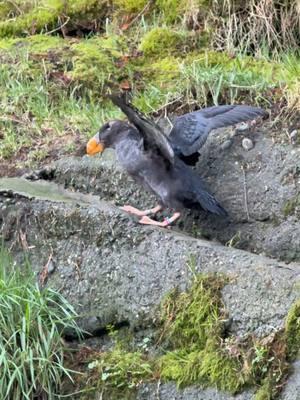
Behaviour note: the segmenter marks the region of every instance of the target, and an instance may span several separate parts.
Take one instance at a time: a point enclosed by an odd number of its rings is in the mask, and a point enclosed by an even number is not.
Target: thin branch
[[[248,204],[247,186],[246,177],[245,169],[244,165],[241,166],[243,173],[243,178],[244,196],[245,210],[247,215],[247,219],[248,221],[250,220]]]
[[[70,17],[67,17],[66,21],[63,24],[56,28],[51,31],[45,33],[45,35],[49,35],[59,30],[62,30],[64,26],[66,26],[69,21],[70,21]]]

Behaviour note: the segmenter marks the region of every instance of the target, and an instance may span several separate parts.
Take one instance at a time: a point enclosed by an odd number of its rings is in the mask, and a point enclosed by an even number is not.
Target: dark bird
[[[187,165],[195,165],[199,158],[198,150],[203,146],[207,139],[210,132],[215,129],[254,119],[260,116],[265,116],[268,114],[261,108],[243,105],[226,105],[209,107],[201,110],[188,113],[176,118],[167,140],[164,133],[158,125],[148,118],[145,117],[141,112],[125,101],[124,97],[112,95],[110,97],[114,104],[118,106],[126,115],[129,121],[135,125],[142,132],[149,137],[153,137],[163,149],[166,156],[171,160],[175,154],[184,161]]]
[[[209,211],[211,213],[225,216],[227,213],[214,197],[205,188],[204,183],[195,171],[181,160],[176,154],[182,143],[186,144],[188,140],[184,140],[178,145],[168,139],[159,127],[119,96],[111,96],[112,101],[126,114],[131,124],[118,120],[112,121],[103,125],[98,132],[87,144],[87,153],[91,155],[101,152],[107,147],[115,149],[118,161],[130,176],[147,190],[155,194],[159,199],[159,205],[149,210],[140,210],[128,205],[122,207],[123,210],[141,217],[139,223],[163,226],[167,226],[179,218],[181,212],[184,208]],[[176,212],[170,217],[161,222],[155,221],[147,216],[156,213],[165,207],[173,208]]]

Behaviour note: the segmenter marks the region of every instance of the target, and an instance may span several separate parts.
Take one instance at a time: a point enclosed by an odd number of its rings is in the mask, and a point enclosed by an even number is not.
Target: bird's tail
[[[181,174],[184,185],[182,192],[184,197],[184,201],[185,205],[189,208],[198,209],[202,209],[211,213],[219,215],[224,216],[228,215],[226,211],[220,204],[212,194],[210,194],[206,188],[205,182],[202,179],[192,168],[185,165],[183,161],[177,159],[177,171]]]
[[[227,211],[223,208],[213,195],[212,195],[208,192],[202,187],[201,186],[197,188],[195,193],[197,201],[201,208],[208,212],[222,216],[226,216],[228,215]]]

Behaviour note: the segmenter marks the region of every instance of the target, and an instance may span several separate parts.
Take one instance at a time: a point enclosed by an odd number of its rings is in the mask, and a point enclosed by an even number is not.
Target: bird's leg
[[[146,216],[143,216],[139,221],[139,223],[144,224],[152,225],[157,226],[166,227],[168,226],[175,221],[180,217],[180,213],[179,212],[175,212],[170,218],[165,218],[163,222],[156,221]]]
[[[141,216],[146,216],[151,214],[155,214],[161,210],[162,208],[162,206],[161,205],[157,205],[157,206],[151,209],[144,210],[140,210],[136,208],[129,205],[123,205],[125,206],[119,208],[122,209],[122,210],[134,215]]]

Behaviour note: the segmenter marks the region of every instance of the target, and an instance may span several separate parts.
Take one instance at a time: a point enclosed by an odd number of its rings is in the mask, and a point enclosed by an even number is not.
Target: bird
[[[127,115],[129,121],[115,120],[105,123],[96,134],[87,142],[87,154],[92,155],[103,152],[106,147],[115,149],[118,162],[135,181],[158,198],[158,205],[148,210],[140,210],[129,205],[121,207],[124,211],[141,217],[139,223],[167,227],[180,218],[183,209],[202,210],[222,216],[227,216],[227,212],[216,199],[206,188],[204,181],[194,170],[182,160],[181,156],[193,154],[194,147],[188,151],[189,135],[181,134],[187,137],[176,140],[181,122],[176,125],[176,121],[169,137],[167,137],[158,125],[146,117],[122,96],[118,95],[110,95],[111,100]],[[174,214],[160,222],[148,217],[154,215],[164,208],[174,209]],[[200,136],[205,137],[207,131],[201,127]],[[193,135],[199,137],[199,131]],[[247,115],[254,116],[249,111]],[[260,111],[254,115],[261,115]],[[212,122],[208,121],[207,126]],[[213,118],[211,113],[209,118]],[[200,120],[203,118],[201,114]]]

